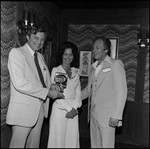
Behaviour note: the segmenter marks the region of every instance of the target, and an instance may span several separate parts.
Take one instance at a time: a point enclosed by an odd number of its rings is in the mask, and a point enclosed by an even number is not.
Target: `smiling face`
[[[99,40],[95,41],[94,45],[93,46],[93,51],[92,52],[94,60],[95,59],[100,63],[104,60],[106,56],[107,50],[105,50],[104,43],[100,38]]]
[[[41,49],[43,47],[46,37],[45,33],[43,32],[37,32],[36,34],[32,34],[29,36],[27,36],[27,40],[29,40],[27,42],[29,46],[30,46],[33,51],[37,51]]]
[[[68,49],[65,49],[62,59],[62,63],[66,65],[70,65],[72,61],[74,56],[73,57],[72,49],[70,48],[66,48]]]

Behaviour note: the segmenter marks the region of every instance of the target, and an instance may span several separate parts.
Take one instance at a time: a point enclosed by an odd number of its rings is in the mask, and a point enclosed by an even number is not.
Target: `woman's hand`
[[[65,117],[67,118],[71,118],[72,119],[78,114],[78,110],[73,108],[68,112],[67,113]]]

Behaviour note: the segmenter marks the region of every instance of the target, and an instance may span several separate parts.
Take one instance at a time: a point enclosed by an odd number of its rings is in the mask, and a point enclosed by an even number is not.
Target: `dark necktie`
[[[39,65],[37,54],[37,52],[35,52],[34,56],[34,60],[37,68],[40,79],[43,85],[43,87],[47,87],[46,86],[44,82],[44,79],[42,74],[41,69]]]

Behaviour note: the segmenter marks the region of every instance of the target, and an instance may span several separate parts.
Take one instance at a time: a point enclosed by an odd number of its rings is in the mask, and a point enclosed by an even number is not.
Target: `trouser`
[[[26,127],[18,126],[16,125],[12,126],[12,137],[9,148],[39,148],[41,134],[41,130],[43,122],[44,117],[43,110],[41,107],[40,113],[38,119],[36,123],[33,127]]]
[[[115,128],[109,127],[101,127],[98,121],[99,120],[97,120],[91,115],[90,123],[90,127],[91,143],[91,148],[114,148],[115,142]]]

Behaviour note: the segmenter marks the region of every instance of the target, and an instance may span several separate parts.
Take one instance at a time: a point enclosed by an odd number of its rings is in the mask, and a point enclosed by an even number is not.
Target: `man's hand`
[[[111,127],[115,127],[114,128],[118,126],[119,120],[119,119],[110,118],[109,122],[109,126]]]
[[[68,112],[67,113],[65,117],[67,118],[71,118],[72,119],[78,114],[78,110],[77,110],[73,108]]]
[[[50,98],[55,99],[60,99],[64,98],[64,97],[63,93],[59,92],[59,91],[54,89],[50,89],[48,95]]]
[[[58,92],[63,92],[64,90],[64,88],[62,84],[57,85],[59,84],[51,84],[51,89],[54,89],[60,91]]]
[[[54,89],[60,91],[60,87],[59,86],[55,84],[51,84],[51,87],[49,88]]]

